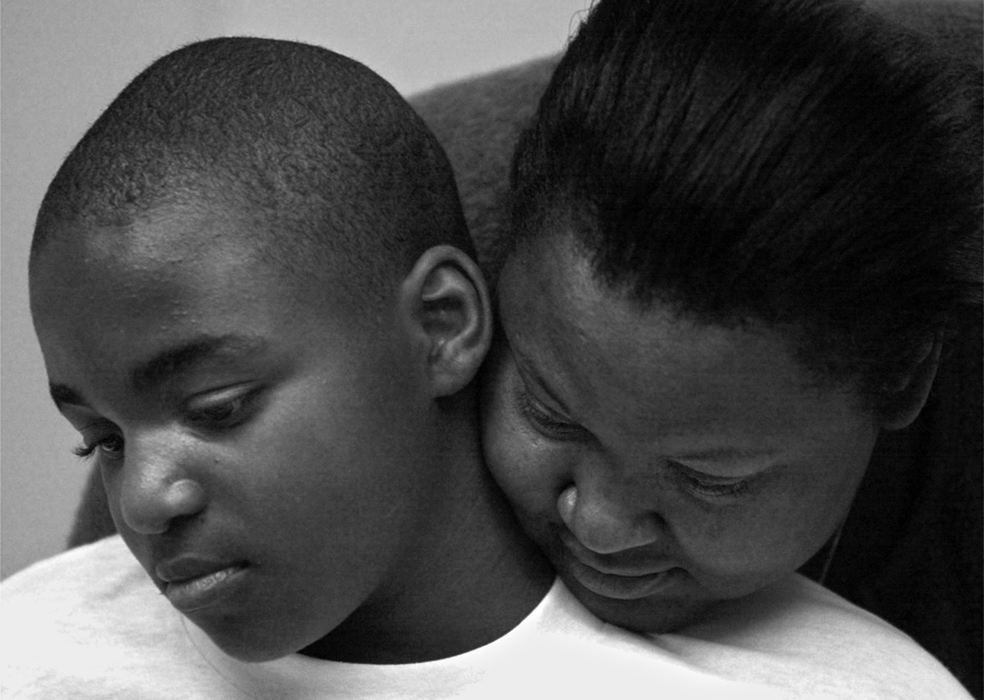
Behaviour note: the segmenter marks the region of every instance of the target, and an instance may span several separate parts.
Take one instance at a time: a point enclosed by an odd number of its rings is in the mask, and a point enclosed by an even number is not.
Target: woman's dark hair
[[[514,247],[532,236],[564,233],[589,256],[598,279],[644,308],[657,301],[700,321],[732,325],[751,320],[793,332],[800,359],[822,380],[853,381],[871,400],[909,368],[959,304],[980,304],[980,201],[979,94],[975,79],[950,73],[925,45],[855,5],[823,0],[603,0],[595,6],[570,45],[517,148],[512,173]]]

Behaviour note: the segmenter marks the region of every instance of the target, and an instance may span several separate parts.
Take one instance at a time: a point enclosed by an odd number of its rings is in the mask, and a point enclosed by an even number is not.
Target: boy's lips
[[[187,613],[215,604],[232,593],[239,585],[247,568],[247,563],[243,561],[225,561],[186,555],[163,561],[155,567],[155,575],[163,584],[163,592],[175,608]]]

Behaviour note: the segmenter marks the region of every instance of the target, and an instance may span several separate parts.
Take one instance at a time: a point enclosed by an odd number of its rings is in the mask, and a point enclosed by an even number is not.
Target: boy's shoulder
[[[4,696],[27,697],[124,695],[137,689],[143,698],[209,693],[218,698],[291,690],[291,697],[482,697],[604,694],[648,698],[658,686],[661,698],[751,697],[968,698],[953,676],[908,637],[886,623],[805,578],[795,575],[744,599],[719,604],[710,618],[674,634],[643,636],[606,624],[591,615],[558,580],[526,620],[493,643],[449,659],[415,664],[380,666],[324,662],[297,655],[264,664],[243,664],[224,655],[194,626],[186,622],[155,589],[118,535],[33,565],[0,584],[0,645]]]
[[[502,678],[502,692],[523,693],[531,697],[589,697],[652,698],[702,698],[715,697],[763,699],[789,697],[787,693],[771,688],[769,683],[738,681],[698,667],[659,643],[657,639],[605,623],[591,614],[558,579],[542,602],[521,625],[500,640],[472,653],[499,654],[505,647],[511,659],[509,666],[513,678],[529,679],[521,685]]]
[[[59,630],[94,623],[124,608],[139,615],[157,615],[160,609],[157,592],[149,582],[148,578],[119,536],[111,536],[85,546],[75,548],[33,564],[4,580],[0,585],[0,618],[4,623],[1,629],[5,646],[14,642],[27,625],[38,632]]]
[[[745,598],[720,603],[702,620],[672,634],[654,635],[658,642],[684,659],[714,673],[788,688],[799,696],[869,698],[970,698],[966,690],[941,663],[903,632],[824,587],[800,575],[794,574]]]
[[[297,654],[266,663],[242,663],[222,653],[201,630],[183,620],[153,585],[117,535],[40,562],[0,584],[0,641],[4,697],[153,697],[284,697],[389,698],[590,696],[653,697],[655,687],[663,698],[770,698],[772,692],[760,686],[725,680],[711,672],[702,671],[649,638],[608,625],[591,616],[558,580],[534,611],[513,630],[492,643],[449,659],[413,664],[379,666],[321,661]]]
[[[763,700],[790,696],[760,684],[725,679],[691,665],[649,638],[606,624],[591,615],[558,580],[536,608],[514,629],[487,645],[450,658],[411,664],[372,665],[318,661],[298,654],[267,664],[246,664],[223,654],[201,631],[189,631],[211,665],[228,678],[250,677],[251,688],[259,698],[274,694],[282,686],[284,673],[293,679],[291,697],[364,698],[402,700],[443,698],[574,697],[664,698],[671,699],[720,697]]]
[[[214,691],[221,697],[227,682],[215,675],[189,642],[181,620],[155,588],[118,535],[66,552],[33,565],[0,583],[0,650],[3,659],[0,677],[3,697],[119,697],[138,686],[143,698],[173,698],[192,688],[182,679],[195,676],[194,690]]]

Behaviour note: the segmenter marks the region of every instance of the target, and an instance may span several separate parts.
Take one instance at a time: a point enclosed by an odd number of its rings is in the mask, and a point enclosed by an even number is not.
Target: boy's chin
[[[226,656],[244,663],[257,663],[273,661],[299,652],[312,642],[299,634],[299,624],[286,624],[275,619],[263,619],[262,614],[242,615],[233,614],[223,615],[181,612],[185,627],[196,646],[205,642],[205,638]]]
[[[244,663],[258,663],[272,661],[292,654],[298,651],[296,640],[282,639],[275,635],[271,636],[260,635],[256,629],[240,634],[231,629],[208,629],[212,626],[199,625],[189,618],[189,622],[196,625],[211,641],[218,648],[229,657]]]

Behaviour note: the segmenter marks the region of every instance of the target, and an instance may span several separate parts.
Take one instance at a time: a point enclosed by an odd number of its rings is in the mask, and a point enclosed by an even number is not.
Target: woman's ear
[[[888,387],[884,396],[881,425],[886,430],[896,430],[904,428],[914,421],[924,407],[936,376],[941,353],[942,343],[939,337],[935,337],[932,341],[927,343],[919,359],[908,373],[902,376],[897,386]]]
[[[412,327],[413,334],[423,343],[426,350],[427,374],[435,396],[448,396],[465,388],[476,375],[489,349],[492,335],[492,315],[489,295],[483,276],[476,263],[461,250],[449,245],[439,245],[429,249],[420,256],[400,287],[400,305]]]

